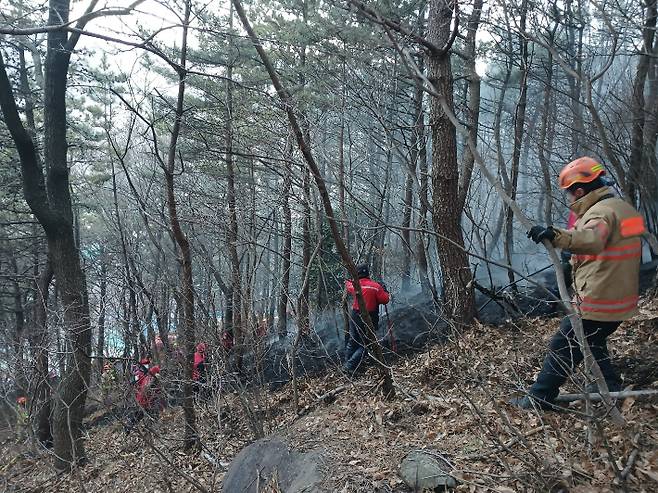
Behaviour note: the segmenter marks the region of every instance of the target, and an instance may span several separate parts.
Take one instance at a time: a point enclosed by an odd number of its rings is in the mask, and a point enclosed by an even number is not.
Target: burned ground
[[[645,491],[658,489],[658,405],[647,399],[627,399],[619,404],[628,425],[618,430],[604,420],[595,426],[596,441],[589,446],[586,432],[592,424],[583,419],[581,403],[573,403],[565,412],[540,414],[512,409],[505,401],[528,385],[538,370],[548,339],[560,320],[531,318],[497,327],[477,325],[460,334],[449,334],[442,345],[430,345],[425,351],[395,361],[392,368],[398,395],[391,402],[380,399],[376,372],[371,368],[351,382],[337,369],[299,380],[300,414],[295,414],[290,384],[270,393],[254,387],[241,396],[231,392],[199,407],[203,452],[191,457],[181,451],[182,414],[179,408],[168,408],[157,422],[147,422],[126,438],[120,419],[107,421],[102,410],[91,416],[87,442],[91,463],[70,476],[55,477],[46,453],[30,451],[6,437],[1,451],[7,460],[0,471],[6,491],[195,491],[191,479],[211,491],[219,490],[228,464],[254,437],[244,409],[245,402],[259,419],[266,434],[280,437],[298,451],[321,450],[326,460],[325,478],[319,491],[364,492],[408,492],[398,475],[398,466],[407,452],[420,448],[441,454],[455,466],[453,474],[461,483],[457,491]],[[610,340],[613,357],[629,388],[656,387],[658,303],[644,301],[640,317],[624,324]],[[629,457],[634,457],[623,488],[616,477],[629,463]],[[332,398],[319,398],[339,388]],[[575,390],[574,381],[565,390]]]

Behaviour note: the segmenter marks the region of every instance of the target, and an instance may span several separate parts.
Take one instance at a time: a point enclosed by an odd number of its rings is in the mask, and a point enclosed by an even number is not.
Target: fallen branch
[[[492,289],[487,288],[479,283],[473,278],[473,284],[476,289],[486,296],[490,298],[487,304],[491,301],[493,301],[502,308],[505,313],[511,312],[518,315],[522,315],[520,309],[514,304],[512,300],[507,299],[504,295],[498,293],[505,293],[501,290],[497,292]]]
[[[637,433],[633,439],[634,448],[630,454],[625,466],[623,470],[620,472],[619,477],[621,481],[625,481],[631,472],[636,460],[639,453],[639,445],[640,433]]]
[[[297,418],[303,417],[307,414],[313,409],[321,402],[325,402],[334,397],[348,388],[352,385],[351,383],[349,384],[342,385],[324,394],[319,396],[316,400],[306,406],[301,410],[297,414]]]
[[[582,393],[574,393],[570,394],[565,394],[559,395],[555,400],[559,402],[573,402],[588,399],[597,402],[602,400],[602,395],[598,393],[592,393],[588,394]],[[632,397],[645,396],[658,395],[658,390],[647,389],[649,390],[635,390],[631,391],[609,392],[609,396],[612,398],[620,399]]]
[[[521,441],[521,439],[526,439],[544,430],[546,427],[543,425],[532,429],[520,437],[518,436],[514,437],[503,444],[489,451],[470,454],[460,457],[461,459],[472,460],[481,459],[489,457],[498,453],[512,446]]]

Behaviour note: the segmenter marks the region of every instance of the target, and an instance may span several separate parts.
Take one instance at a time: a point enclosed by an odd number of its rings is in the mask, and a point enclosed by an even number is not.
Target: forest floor
[[[350,382],[339,370],[299,381],[300,415],[294,412],[292,390],[290,384],[274,392],[262,392],[265,404],[253,412],[254,419],[260,419],[266,433],[281,437],[297,450],[321,449],[326,460],[325,481],[317,491],[356,492],[409,492],[398,475],[399,466],[406,453],[420,448],[440,454],[454,465],[453,475],[461,482],[456,491],[508,492],[523,491],[567,491],[584,493],[608,491],[658,492],[658,406],[655,399],[627,399],[619,404],[627,423],[621,430],[604,419],[593,425],[584,419],[582,403],[572,403],[566,411],[539,413],[514,409],[506,401],[527,387],[539,369],[548,340],[559,324],[559,319],[527,319],[500,328],[478,325],[441,345],[395,362],[392,368],[398,396],[391,401],[383,400],[377,388],[378,377],[374,367]],[[67,476],[56,477],[46,456],[4,437],[0,450],[5,463],[0,466],[0,489],[7,491],[179,492],[198,491],[193,482],[210,491],[219,491],[230,460],[254,438],[238,395],[228,394],[222,398],[220,412],[215,405],[199,406],[199,419],[204,452],[193,457],[181,452],[182,409],[168,408],[155,423],[145,423],[126,437],[121,422],[106,418],[102,411],[90,417],[87,445],[90,464]],[[613,359],[631,388],[658,388],[658,300],[644,301],[638,318],[626,323],[609,339]],[[339,388],[330,400],[318,397]],[[628,465],[625,482],[618,478]],[[563,390],[576,389],[574,381]],[[593,439],[588,440],[590,425]]]

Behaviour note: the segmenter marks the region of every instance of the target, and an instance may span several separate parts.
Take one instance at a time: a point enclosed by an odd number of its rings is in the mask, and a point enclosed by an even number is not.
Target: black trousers
[[[350,318],[350,331],[349,336],[346,342],[345,355],[345,368],[349,371],[353,371],[358,368],[362,361],[367,355],[367,343],[368,339],[365,324],[360,315],[360,311],[352,310]],[[369,312],[369,313],[376,331],[379,323],[379,314],[377,311]]]
[[[532,396],[547,402],[553,402],[559,393],[559,389],[565,382],[570,374],[583,359],[583,355],[568,317],[563,320],[557,333],[553,336],[549,345],[549,351],[545,358],[542,369],[538,376],[536,381],[531,387],[529,392]],[[621,322],[603,322],[582,319],[584,332],[593,354],[608,384],[620,384],[621,380],[611,363],[606,338],[616,331]]]

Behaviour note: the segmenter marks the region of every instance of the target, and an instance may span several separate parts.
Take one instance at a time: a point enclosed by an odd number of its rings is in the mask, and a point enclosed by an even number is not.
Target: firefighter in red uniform
[[[352,313],[350,319],[350,331],[345,350],[345,361],[344,368],[348,373],[352,373],[356,370],[367,355],[367,332],[365,324],[360,315],[360,311],[353,284],[351,280],[346,280],[346,288],[347,294],[353,295]],[[377,330],[379,321],[379,305],[388,303],[391,298],[385,287],[381,284],[370,279],[367,265],[358,265],[357,270],[359,281],[367,309],[371,318],[375,331]]]
[[[582,157],[568,164],[561,172],[559,178],[560,189],[566,190],[571,209],[577,217],[574,228],[566,230],[550,227],[534,226],[527,235],[538,243],[547,239],[553,246],[572,252],[574,304],[581,316],[585,335],[610,391],[621,390],[621,380],[611,363],[607,345],[607,337],[614,333],[621,323],[637,313],[641,251],[641,236],[645,231],[643,218],[630,204],[614,196],[601,177],[605,172],[601,163],[589,157]],[[570,372],[582,361],[583,357],[569,319],[565,317],[558,332],[553,336],[541,371],[525,397],[513,399],[510,403],[524,409],[536,408],[551,409]],[[593,382],[587,387],[589,392],[599,391]]]
[[[160,373],[160,367],[156,365],[151,367],[145,372],[140,373],[135,384],[135,396],[138,406],[129,417],[128,422],[124,428],[127,435],[147,414],[152,417],[156,417],[164,408],[164,402],[162,394],[162,389],[158,377]]]

